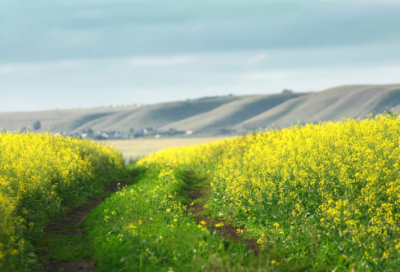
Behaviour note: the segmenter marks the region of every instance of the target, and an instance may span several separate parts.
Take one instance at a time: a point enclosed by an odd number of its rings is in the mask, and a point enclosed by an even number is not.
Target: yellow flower
[[[376,263],[380,261],[377,254],[384,248],[386,252],[395,252],[400,249],[400,219],[399,213],[400,205],[398,198],[400,191],[400,140],[400,115],[388,113],[384,115],[370,116],[364,120],[356,119],[344,119],[340,121],[301,125],[246,135],[226,140],[189,147],[166,149],[137,161],[139,165],[157,164],[166,167],[159,176],[165,186],[173,185],[176,180],[172,171],[179,165],[185,165],[195,169],[204,169],[211,184],[211,201],[218,207],[220,214],[237,222],[263,220],[261,226],[255,226],[253,230],[263,229],[263,225],[271,225],[279,233],[280,237],[296,246],[303,242],[300,237],[308,236],[316,243],[322,242],[320,237],[333,239],[339,243],[356,245],[365,253],[364,258]],[[387,257],[385,252],[381,258],[394,263],[400,261],[400,257],[396,256]],[[266,236],[259,235],[259,245],[265,244]],[[268,235],[268,240],[276,239],[276,235]],[[202,228],[205,224],[200,223],[198,228]]]

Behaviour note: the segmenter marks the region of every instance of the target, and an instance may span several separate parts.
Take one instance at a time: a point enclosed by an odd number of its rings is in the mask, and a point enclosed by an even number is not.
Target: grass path
[[[182,178],[187,186],[181,188],[176,192],[188,200],[186,202],[189,207],[179,220],[187,220],[180,226],[171,220],[177,226],[165,228],[168,212],[157,215],[157,206],[150,205],[144,198],[132,203],[131,197],[128,205],[121,199],[133,190],[141,190],[146,183],[152,188],[153,179],[143,180],[143,173],[135,178],[140,172],[130,172],[135,177],[122,181],[114,182],[105,187],[102,193],[69,210],[59,221],[50,223],[44,228],[44,238],[35,245],[37,255],[42,266],[37,272],[84,271],[118,271],[122,270],[131,271],[169,271],[169,265],[177,266],[175,271],[186,271],[194,265],[190,270],[201,264],[207,271],[231,271],[230,267],[236,262],[232,256],[242,256],[237,259],[242,268],[234,271],[243,271],[250,260],[247,256],[253,251],[256,255],[259,250],[254,240],[245,240],[241,237],[245,228],[235,226],[225,221],[211,218],[205,208],[207,204],[210,187],[209,180],[199,176],[193,171],[183,172]],[[102,219],[93,224],[93,216],[97,213],[103,213],[105,209],[117,209],[111,205],[121,205],[123,211],[130,213],[131,208],[139,204],[148,205],[143,209],[153,215],[145,216],[138,211],[131,214],[131,220],[142,222],[144,228],[154,228],[146,233],[145,229],[141,230],[141,238],[133,237],[119,245],[129,245],[130,251],[123,253],[118,253],[108,244],[102,244],[99,249],[98,239],[105,233],[110,237],[120,230],[122,221],[116,221],[117,225],[107,226],[107,222]],[[164,259],[165,265],[153,265],[148,259],[157,249],[161,255],[160,260]],[[140,264],[124,268],[119,267],[126,258],[138,258]],[[115,255],[117,262],[103,263],[100,251],[109,256]],[[171,241],[164,244],[154,241],[155,230],[159,235]],[[187,254],[181,256],[183,263],[173,263],[178,251]],[[216,254],[226,261],[221,265],[213,259]],[[160,216],[160,225],[155,226],[152,219],[157,220],[155,216]],[[208,231],[204,232],[197,228],[197,225],[206,227]],[[196,257],[194,251],[203,252]],[[157,244],[156,248],[152,248],[153,241]],[[121,215],[125,218],[129,218],[129,214]],[[191,250],[181,251],[183,247]],[[182,230],[173,230],[183,226]],[[93,238],[93,231],[98,234]],[[133,185],[121,190],[128,185]],[[84,219],[89,215],[88,220]],[[98,228],[102,229],[99,233]]]
[[[37,242],[36,248],[36,252],[39,258],[39,262],[43,267],[34,271],[55,272],[66,271],[71,272],[79,271],[87,272],[97,270],[91,257],[91,251],[90,244],[85,234],[82,224],[88,214],[107,198],[119,190],[119,189],[132,183],[132,180],[114,181],[104,188],[103,192],[79,205],[71,209],[62,217],[60,221],[49,223],[44,229],[44,236],[42,240]]]
[[[257,266],[259,258],[254,253],[236,234],[239,228],[227,224],[223,227],[214,226],[222,221],[212,220],[204,209],[203,205],[207,205],[210,182],[198,173],[185,172],[189,169],[172,169],[155,165],[148,167],[131,165],[128,170],[138,170],[142,173],[137,177],[134,184],[119,191],[102,203],[90,213],[84,223],[85,231],[91,245],[93,259],[99,272],[118,271],[172,271],[176,272],[215,271],[260,271]]]

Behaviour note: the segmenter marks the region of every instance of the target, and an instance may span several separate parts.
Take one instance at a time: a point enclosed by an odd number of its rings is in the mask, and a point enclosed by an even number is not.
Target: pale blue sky
[[[0,0],[0,111],[13,111],[84,107],[159,102],[206,96],[233,94],[276,93],[287,87],[297,91],[316,91],[341,84],[371,84],[400,83],[400,0],[342,0],[331,1],[309,0],[170,0],[85,0],[38,0],[34,1],[10,0]]]

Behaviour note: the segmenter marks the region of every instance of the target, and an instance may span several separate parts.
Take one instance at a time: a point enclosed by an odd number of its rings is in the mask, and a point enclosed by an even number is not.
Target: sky
[[[0,0],[0,112],[143,104],[148,104],[208,96],[233,94],[237,95],[279,93],[284,89],[290,89],[296,92],[319,91],[335,86],[353,84],[385,84],[400,83],[400,0],[188,0],[37,0],[33,1],[13,0]]]

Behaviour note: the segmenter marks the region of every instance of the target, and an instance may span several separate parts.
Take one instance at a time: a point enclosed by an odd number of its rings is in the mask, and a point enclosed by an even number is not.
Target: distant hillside
[[[239,99],[222,105],[210,111],[187,118],[160,128],[162,130],[170,128],[175,128],[181,130],[210,131],[221,128],[227,128],[229,129],[233,126],[269,110],[288,100],[302,96],[306,94],[276,94],[274,95],[259,95],[242,97]]]
[[[156,104],[145,106],[60,110],[29,112],[20,112],[0,113],[0,127],[12,131],[33,125],[34,121],[41,121],[42,130],[47,130],[48,126],[51,132],[79,133],[90,128],[95,131],[101,130],[127,132],[132,128],[136,131],[148,127],[154,127],[161,131],[166,131],[171,128],[183,131],[189,130],[204,133],[217,133],[222,130],[250,130],[275,124],[282,127],[289,126],[298,122],[312,122],[332,120],[339,120],[343,117],[348,118],[358,117],[363,118],[370,113],[379,113],[392,108],[396,111],[400,111],[400,85],[356,85],[352,86],[342,86],[315,93],[287,93],[268,95],[210,97],[191,100]]]
[[[379,86],[365,85],[363,86],[344,86],[330,89],[320,92],[313,93],[286,101],[276,107],[235,125],[234,129],[253,129],[272,124],[276,124],[283,127],[294,124],[298,121],[304,122],[329,121],[327,120],[337,121],[342,119],[342,117],[349,118],[365,118],[368,113],[381,113],[392,108],[396,111],[400,109],[400,85],[383,85]]]
[[[42,130],[47,130],[47,127],[50,127],[50,130],[55,132],[62,131],[72,131],[75,127],[91,120],[96,119],[100,116],[112,115],[124,108],[94,108],[92,109],[79,109],[57,110],[26,112],[12,112],[0,113],[0,127],[7,130],[12,131],[30,126],[31,128],[35,121],[41,121]]]
[[[74,130],[76,131],[80,129],[91,127],[95,130],[105,129],[104,128],[121,131],[127,131],[131,128],[138,129],[149,127],[154,127],[158,128],[178,121],[188,117],[194,116],[214,109],[226,103],[239,99],[239,97],[230,96],[232,97],[225,97],[210,99],[191,100],[180,102],[164,103],[146,106],[127,112],[118,113],[103,119],[99,122],[95,124],[89,123]]]
[[[10,131],[14,131],[25,127],[32,126],[35,121],[40,121],[42,126],[41,130],[45,130],[49,127],[51,132],[62,132],[75,133],[90,128],[94,130],[114,130],[124,132],[128,132],[132,127],[136,130],[148,127],[159,127],[196,115],[212,110],[226,103],[231,102],[241,98],[236,96],[224,96],[226,97],[204,98],[200,99],[157,104],[145,106],[132,107],[101,108],[66,110],[57,110],[30,112],[22,112],[0,113],[0,127]]]

